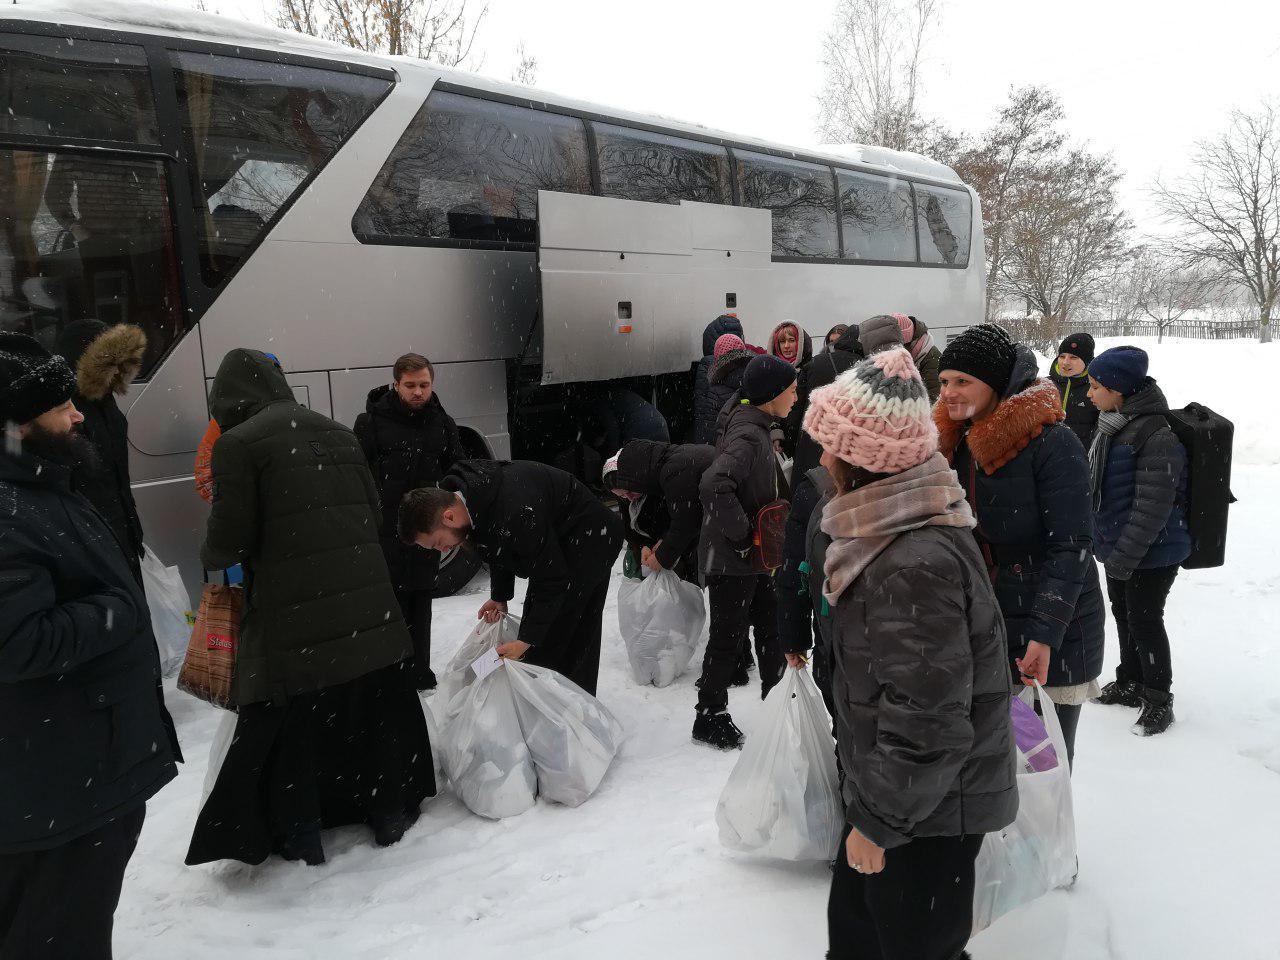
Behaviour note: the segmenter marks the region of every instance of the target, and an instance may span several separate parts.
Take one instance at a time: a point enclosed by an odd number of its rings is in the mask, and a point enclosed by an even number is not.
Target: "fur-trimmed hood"
[[[733,373],[745,370],[746,365],[757,355],[749,349],[738,349],[727,352],[713,362],[709,374],[709,383],[718,385],[726,382]]]
[[[140,327],[130,324],[119,324],[109,327],[97,320],[85,320],[71,323],[59,334],[58,349],[76,371],[78,394],[90,401],[100,401],[112,394],[123,395],[140,370],[147,346],[146,334]]]
[[[967,444],[976,464],[989,476],[1016,458],[1048,425],[1062,421],[1065,417],[1058,390],[1050,379],[1036,377],[1034,355],[1026,348],[1019,344],[1019,355],[1008,393],[991,415],[968,428]],[[939,449],[950,461],[965,434],[966,423],[951,421],[944,404],[940,401],[934,407],[934,420],[939,432]]]

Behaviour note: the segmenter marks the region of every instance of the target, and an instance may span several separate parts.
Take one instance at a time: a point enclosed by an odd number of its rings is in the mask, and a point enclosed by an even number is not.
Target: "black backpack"
[[[1192,545],[1191,554],[1180,564],[1185,570],[1219,567],[1224,565],[1229,506],[1237,500],[1229,490],[1234,424],[1201,404],[1193,403],[1182,409],[1163,411],[1163,421],[1168,423],[1187,453],[1187,490],[1184,504]],[[1136,438],[1138,448],[1160,427],[1162,420],[1153,415]]]

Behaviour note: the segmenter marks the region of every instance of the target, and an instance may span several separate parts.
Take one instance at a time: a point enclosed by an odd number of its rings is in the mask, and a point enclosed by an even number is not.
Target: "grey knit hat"
[[[897,318],[889,315],[877,315],[860,324],[858,337],[867,357],[881,350],[903,345],[903,337]]]

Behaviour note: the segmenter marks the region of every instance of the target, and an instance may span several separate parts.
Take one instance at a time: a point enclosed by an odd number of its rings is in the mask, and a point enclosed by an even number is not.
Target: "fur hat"
[[[98,401],[112,393],[123,395],[139,372],[146,352],[147,338],[141,327],[133,324],[119,324],[109,327],[97,320],[80,320],[67,325],[59,335],[57,348],[76,372],[78,393],[87,400]]]
[[[938,450],[938,433],[933,421],[927,392],[909,352],[900,346],[881,350],[845,372],[832,384],[813,391],[803,425],[806,432],[827,452],[852,465],[874,473],[899,473],[923,463]]]
[[[75,388],[75,378],[70,367],[61,356],[52,354],[33,338],[16,332],[0,331],[0,424],[9,423],[24,424],[65,403],[71,398]]]
[[[1016,361],[1015,345],[1005,330],[993,324],[985,323],[967,329],[947,345],[941,357],[940,371],[954,370],[972,377],[987,385],[999,396],[1003,396],[1009,387]]]

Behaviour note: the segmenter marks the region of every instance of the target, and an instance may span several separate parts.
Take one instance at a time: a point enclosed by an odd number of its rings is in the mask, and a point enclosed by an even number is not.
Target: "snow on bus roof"
[[[960,185],[959,177],[948,166],[920,155],[879,147],[854,144],[796,146],[783,144],[706,127],[696,123],[655,114],[618,109],[413,58],[372,55],[324,39],[223,16],[133,0],[18,0],[17,4],[0,4],[0,22],[7,19],[40,20],[77,27],[153,33],[224,43],[302,56],[319,57],[393,69],[402,73],[430,74],[462,87],[549,104],[626,123],[643,124],[689,134],[819,161],[853,164]]]

